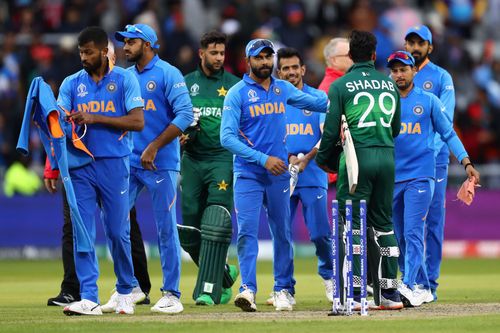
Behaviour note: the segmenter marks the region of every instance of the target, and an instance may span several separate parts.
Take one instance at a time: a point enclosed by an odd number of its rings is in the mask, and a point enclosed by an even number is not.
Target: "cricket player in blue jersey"
[[[94,157],[93,161],[85,166],[69,170],[73,184],[80,214],[91,239],[95,241],[95,224],[94,220],[96,205],[100,204],[106,234],[109,240],[117,281],[116,287],[118,294],[116,313],[133,314],[134,310],[131,294],[134,282],[134,275],[131,256],[128,189],[129,185],[129,156],[131,152],[127,131],[140,131],[144,127],[143,102],[138,82],[132,73],[109,62],[107,55],[108,38],[106,32],[98,27],[90,27],[83,30],[78,37],[78,47],[83,69],[65,79],[61,85],[57,102],[61,109],[72,112],[69,117],[78,125],[87,127],[85,136],[81,139]],[[99,273],[97,258],[94,248],[89,252],[77,252],[78,237],[76,237],[74,254],[76,271],[80,286],[81,300],[63,308],[66,315],[98,315],[102,314],[99,304],[97,282]]]
[[[304,218],[310,237],[316,248],[316,254],[318,258],[318,272],[322,279],[325,286],[326,296],[329,301],[333,303],[332,260],[331,248],[332,237],[327,212],[327,174],[317,166],[314,158],[318,150],[323,126],[325,119],[325,114],[311,112],[305,109],[299,109],[287,104],[286,109],[287,137],[286,142],[289,153],[289,163],[298,165],[300,172],[297,184],[293,193],[290,198],[290,204],[291,216],[290,221],[291,227],[300,201],[301,202]],[[302,82],[306,69],[302,56],[295,48],[280,48],[277,53],[277,73],[280,79],[290,82],[297,88],[308,94],[317,94],[317,90]],[[303,158],[298,158],[298,154],[303,154]]]
[[[428,278],[435,301],[437,299],[436,288],[437,290],[442,254],[442,248],[444,237],[445,211],[445,202],[449,157],[449,147],[444,143],[438,133],[435,137],[436,171],[436,179],[434,193],[425,225],[425,242],[426,246],[425,265],[428,277],[422,271],[417,278],[417,284],[424,285]],[[452,124],[455,105],[455,92],[451,75],[444,69],[429,61],[429,55],[433,50],[432,34],[427,26],[422,25],[409,28],[405,37],[405,48],[414,58],[418,70],[414,80],[414,85],[438,97],[446,109],[446,115]]]
[[[159,251],[163,275],[162,298],[152,307],[150,311],[171,314],[183,312],[183,306],[180,300],[179,284],[181,267],[181,251],[176,222],[175,205],[177,194],[177,180],[180,169],[180,147],[178,138],[193,120],[192,104],[182,75],[178,69],[159,58],[155,51],[159,48],[156,32],[146,24],[126,25],[125,31],[115,32],[115,38],[124,43],[124,50],[127,60],[136,63],[128,69],[138,78],[145,104],[145,126],[143,132],[133,134],[134,145],[130,161],[131,168],[130,187],[130,200],[133,207],[140,192],[145,188],[151,193],[155,220],[158,233]]]
[[[437,133],[465,168],[468,178],[474,176],[479,182],[479,174],[474,168],[463,145],[453,129],[451,122],[445,113],[446,109],[442,103],[436,96],[421,89],[412,82],[417,70],[414,59],[409,52],[397,51],[389,56],[387,65],[391,71],[391,76],[398,86],[401,98],[401,130],[399,136],[395,140],[395,186],[393,200],[393,221],[395,233],[400,249],[399,264],[403,280],[403,284],[398,287],[404,306],[419,306],[423,303],[434,301],[428,281],[422,282],[423,288],[417,288],[417,275],[422,268],[425,275],[424,238],[424,224],[427,218],[433,194],[435,182],[435,137]]]
[[[244,75],[243,79],[229,90],[224,102],[221,127],[221,145],[235,155],[234,166],[234,202],[238,226],[238,253],[242,282],[239,293],[235,298],[235,305],[245,311],[256,312],[255,295],[257,291],[256,270],[256,263],[258,251],[258,218],[261,207],[265,205],[272,237],[274,252],[274,286],[276,311],[293,310],[290,296],[294,294],[293,281],[293,251],[289,221],[290,215],[290,175],[287,171],[288,152],[285,144],[286,130],[285,110],[287,103],[299,109],[305,109],[316,112],[326,112],[328,101],[325,92],[318,92],[314,95],[309,95],[294,87],[290,82],[272,78],[274,46],[268,39],[255,39],[248,43],[245,50],[249,73]]]

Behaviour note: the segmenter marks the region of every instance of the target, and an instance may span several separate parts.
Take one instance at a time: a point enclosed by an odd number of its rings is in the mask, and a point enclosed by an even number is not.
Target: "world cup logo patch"
[[[116,91],[117,87],[115,83],[114,82],[110,82],[106,87],[107,91],[111,93]]]
[[[148,81],[146,85],[146,89],[149,91],[154,91],[156,87],[156,83],[153,81]]]
[[[200,89],[199,85],[195,83],[195,84],[192,85],[190,89],[190,95],[193,96],[197,96],[199,93],[199,89]]]
[[[414,114],[419,116],[422,115],[424,110],[422,106],[418,105],[413,108],[413,112]]]
[[[252,102],[257,102],[255,101],[259,100],[259,98],[257,94],[257,92],[252,89],[251,88],[248,92],[249,101]]]
[[[433,87],[433,83],[430,81],[426,81],[425,83],[424,81],[423,88],[426,90],[431,90]]]

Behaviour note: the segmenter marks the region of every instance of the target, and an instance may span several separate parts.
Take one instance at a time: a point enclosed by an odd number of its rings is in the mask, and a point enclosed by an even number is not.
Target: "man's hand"
[[[45,187],[49,193],[53,194],[58,191],[57,190],[56,183],[57,185],[57,179],[48,178],[44,178],[44,183]]]
[[[157,169],[154,163],[158,150],[158,149],[153,146],[150,143],[143,152],[141,156],[141,164],[145,169],[150,170],[155,170]]]
[[[179,142],[181,146],[184,146],[189,140],[190,139],[189,134],[181,134],[179,138]]]
[[[300,153],[296,156],[294,155],[290,155],[289,158],[289,163],[292,164],[297,165],[299,168],[299,172],[303,172],[307,166],[310,161],[310,160],[307,155],[302,154],[304,153]]]
[[[479,185],[480,183],[480,173],[474,168],[472,164],[469,164],[466,168],[466,172],[469,179],[470,180],[474,179],[474,185]],[[472,178],[473,177],[475,178]]]
[[[89,124],[93,124],[96,122],[95,119],[95,115],[92,114],[87,112],[78,111],[78,112],[71,113],[67,118],[74,121],[77,125]]]
[[[319,164],[317,165],[324,171],[328,173],[333,173],[333,174],[337,173],[337,171],[331,170],[327,165],[323,165]]]
[[[269,171],[274,175],[276,176],[282,174],[288,170],[283,160],[273,156],[269,156],[265,164],[265,168]]]

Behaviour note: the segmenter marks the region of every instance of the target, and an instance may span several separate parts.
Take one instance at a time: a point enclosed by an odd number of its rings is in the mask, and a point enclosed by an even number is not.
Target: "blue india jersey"
[[[414,78],[414,85],[437,96],[443,104],[446,109],[446,114],[451,123],[453,123],[455,104],[455,92],[453,82],[450,74],[444,69],[429,61],[421,67]],[[446,166],[449,162],[449,150],[445,143],[441,139],[439,135],[436,135],[436,153],[437,157],[436,162],[439,165],[445,164]]]
[[[288,163],[288,151],[285,143],[286,133],[286,122],[285,113],[287,103],[300,109],[305,109],[315,112],[327,112],[328,98],[324,92],[317,90],[311,91],[311,95],[307,94],[296,88],[287,81],[271,78],[270,88],[266,91],[262,86],[245,74],[242,80],[231,88],[225,98],[221,126],[221,144],[235,155],[234,166],[234,171],[241,174],[256,173],[266,173],[264,166],[269,156],[275,156]]]
[[[401,130],[399,135],[395,139],[395,162],[396,182],[404,181],[419,178],[434,178],[436,162],[435,153],[435,136],[438,135],[452,151],[460,161],[468,155],[455,132],[449,119],[446,115],[446,109],[439,99],[435,95],[428,93],[417,87],[414,87],[406,97],[401,97]]]
[[[79,111],[93,113],[110,117],[119,117],[124,116],[131,110],[143,106],[143,101],[137,79],[128,71],[120,67],[111,65],[109,70],[102,80],[96,83],[87,72],[83,69],[76,73],[65,78],[60,87],[57,104],[66,111]],[[82,140],[94,157],[121,157],[130,155],[130,138],[125,131],[101,124],[89,124]]]
[[[145,67],[142,72],[138,71],[136,66],[129,67],[128,70],[136,76],[139,81],[140,87],[144,101],[144,114],[145,124],[144,129],[140,132],[133,133],[133,149],[130,161],[131,166],[138,168],[143,168],[140,161],[141,155],[150,142],[159,136],[171,123],[183,131],[190,125],[193,120],[193,116],[192,105],[184,79],[181,73],[178,69],[167,62],[162,60],[156,55]],[[158,150],[154,163],[159,170],[180,170],[180,149],[179,140],[176,138],[171,142]]]
[[[306,109],[299,109],[290,105],[286,105],[286,115],[287,131],[286,144],[289,153],[296,155],[300,153],[306,154],[311,151],[321,138],[321,132],[320,125],[324,123],[326,114],[312,112]],[[300,174],[298,179],[297,188],[302,187],[318,187],[327,188],[327,175],[323,170],[319,168],[315,160],[313,158],[308,164],[304,171]],[[314,95],[316,90],[318,90],[304,84],[302,91],[306,93]]]

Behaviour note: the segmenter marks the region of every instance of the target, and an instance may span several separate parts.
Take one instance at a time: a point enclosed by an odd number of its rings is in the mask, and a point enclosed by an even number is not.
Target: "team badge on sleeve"
[[[146,85],[146,89],[149,91],[154,91],[156,87],[156,82],[152,81],[148,81]]]
[[[421,105],[417,105],[413,108],[413,112],[414,114],[419,116],[422,115],[424,110],[422,106]]]

